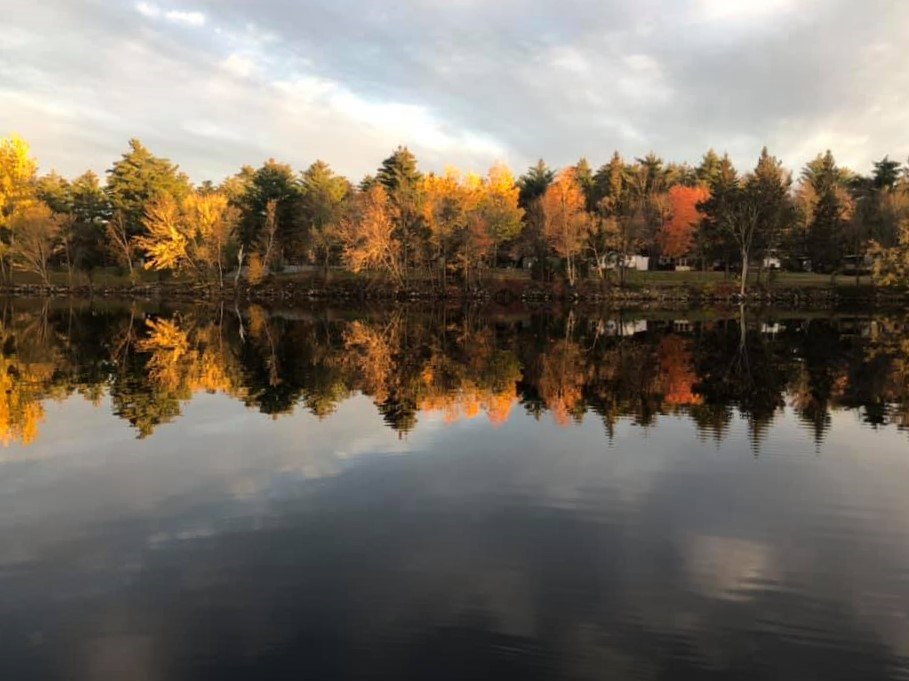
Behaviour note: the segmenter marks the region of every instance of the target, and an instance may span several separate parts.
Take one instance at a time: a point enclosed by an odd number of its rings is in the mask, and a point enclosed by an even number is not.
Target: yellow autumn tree
[[[452,265],[459,235],[467,226],[467,205],[465,199],[465,191],[461,184],[459,171],[448,167],[443,175],[430,174],[421,178],[419,189],[422,195],[422,215],[429,232],[429,241],[442,286],[446,285],[447,271]]]
[[[509,168],[503,164],[497,163],[490,168],[485,179],[483,195],[478,208],[484,217],[486,227],[493,246],[492,261],[493,268],[497,263],[498,251],[502,244],[514,239],[522,232],[524,211],[519,205],[519,197],[520,191]]]
[[[403,265],[401,255],[401,243],[394,233],[394,224],[388,194],[382,185],[376,184],[357,197],[354,211],[342,221],[339,231],[339,235],[343,248],[343,257],[346,264],[353,272],[376,270],[385,272],[398,284],[403,283]]]
[[[572,167],[562,171],[546,191],[541,200],[543,216],[543,236],[551,248],[561,257],[565,259],[567,276],[570,285],[574,287],[577,277],[576,260],[586,241],[591,225],[591,219],[585,208],[585,198]]]
[[[11,233],[9,252],[13,266],[19,269],[33,273],[39,276],[43,285],[49,286],[49,262],[55,251],[61,231],[67,218],[63,216],[55,215],[43,201],[30,202],[25,206],[19,206],[9,219],[7,223]]]
[[[0,227],[4,226],[6,221],[16,210],[34,199],[34,186],[37,164],[35,160],[29,156],[29,147],[27,143],[15,134],[9,137],[0,139]]]
[[[891,287],[903,287],[909,285],[909,218],[904,218],[898,226],[898,243],[891,248],[887,248],[876,242],[872,242],[870,252],[874,260],[872,275],[874,281],[877,285]]]
[[[10,230],[9,220],[16,212],[25,210],[35,201],[35,186],[37,163],[29,154],[29,145],[21,138],[15,134],[5,138],[0,138],[0,229]],[[6,277],[10,271],[9,264],[9,239],[0,240],[0,274]]]
[[[227,258],[227,252],[233,241],[239,217],[237,210],[229,205],[226,195],[217,192],[211,193],[192,192],[179,202],[170,194],[162,194],[150,203],[143,222],[148,233],[135,239],[137,246],[145,251],[147,258],[146,267],[150,269],[184,271],[200,281],[216,281],[219,287],[223,287]]]

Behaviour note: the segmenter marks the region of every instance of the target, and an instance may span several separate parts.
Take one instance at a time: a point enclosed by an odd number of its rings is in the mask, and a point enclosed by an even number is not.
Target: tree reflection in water
[[[417,426],[422,416],[437,411],[447,422],[484,416],[494,425],[505,423],[518,405],[538,418],[550,417],[561,426],[599,416],[610,436],[620,418],[648,427],[665,414],[689,416],[704,437],[722,440],[736,411],[747,420],[755,452],[771,424],[788,405],[819,443],[825,436],[834,410],[855,410],[868,425],[906,427],[909,401],[909,317],[903,314],[814,314],[734,310],[691,313],[555,312],[405,307],[357,312],[326,309],[280,311],[260,307],[186,307],[6,301],[0,313],[0,440],[26,445],[38,438],[45,402],[78,393],[98,406],[107,395],[115,415],[128,421],[141,439],[180,415],[182,406],[200,392],[225,394],[275,418],[301,408],[325,419],[354,394],[369,395],[388,425],[403,435]]]

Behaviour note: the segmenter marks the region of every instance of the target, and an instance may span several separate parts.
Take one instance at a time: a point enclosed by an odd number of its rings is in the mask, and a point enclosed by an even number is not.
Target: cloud
[[[564,2],[436,3],[414,0],[390,4],[358,0],[297,4],[263,0],[252,9],[240,0],[193,0],[188,4],[143,2],[124,7],[88,0],[50,0],[21,7],[0,31],[0,98],[5,126],[29,138],[43,166],[69,173],[108,167],[132,135],[179,162],[196,179],[217,178],[273,155],[299,166],[320,157],[354,178],[374,169],[397,144],[410,144],[425,168],[441,169],[450,163],[481,171],[497,157],[519,170],[541,157],[558,167],[584,156],[603,163],[616,148],[629,158],[653,150],[672,160],[696,162],[708,147],[729,151],[738,165],[749,168],[764,144],[795,168],[822,150],[809,145],[830,146],[840,161],[864,171],[876,157],[909,157],[904,131],[909,123],[909,67],[898,50],[909,27],[909,4],[874,0],[860,6],[845,0],[770,0],[762,4],[735,0],[690,0],[678,3]],[[38,39],[51,23],[59,29],[53,41]]]
[[[141,14],[149,18],[156,18],[161,15],[161,11],[158,6],[145,2],[140,2],[136,4],[136,10]]]
[[[166,20],[174,23],[197,27],[205,25],[206,21],[206,15],[200,12],[196,11],[170,10],[164,11],[158,6],[154,4],[146,2],[140,2],[136,4],[136,10],[142,15],[148,18],[155,19],[162,17]]]
[[[793,0],[763,0],[758,3],[753,0],[698,0],[695,13],[696,18],[703,21],[751,21],[780,14],[794,9],[796,4]]]
[[[181,23],[192,26],[203,26],[206,22],[206,16],[200,12],[188,11],[179,11],[173,10],[165,13],[165,18],[176,23]]]

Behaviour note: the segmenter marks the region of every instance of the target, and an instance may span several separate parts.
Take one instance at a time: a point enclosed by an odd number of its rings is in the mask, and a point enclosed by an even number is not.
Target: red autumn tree
[[[682,257],[691,251],[696,231],[704,215],[697,209],[697,205],[707,200],[710,194],[709,190],[704,186],[690,187],[678,185],[670,188],[668,195],[670,206],[670,218],[661,228],[658,237],[663,255],[674,258]]]

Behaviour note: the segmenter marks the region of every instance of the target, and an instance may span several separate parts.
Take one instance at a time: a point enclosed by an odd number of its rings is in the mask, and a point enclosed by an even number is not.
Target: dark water
[[[0,541],[0,679],[896,679],[909,675],[909,320],[901,315],[708,312],[643,314],[411,309],[363,314],[343,310],[173,309],[16,303],[0,307]]]

